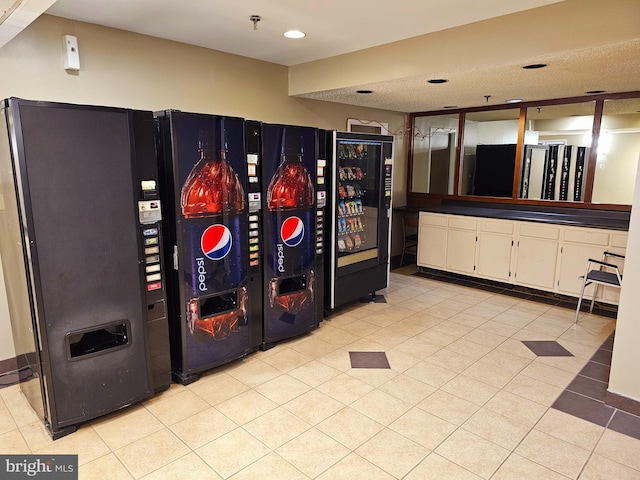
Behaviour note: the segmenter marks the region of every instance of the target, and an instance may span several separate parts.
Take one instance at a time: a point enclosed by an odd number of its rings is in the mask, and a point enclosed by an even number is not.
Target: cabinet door
[[[518,241],[516,263],[517,261],[515,280],[518,284],[525,285],[546,290],[553,290],[554,285],[558,246],[558,241],[545,238],[525,237],[520,237]]]
[[[417,265],[432,268],[441,269],[445,269],[445,261],[447,238],[447,230],[443,227],[421,224],[419,228],[418,245]]]
[[[453,271],[466,274],[475,274],[475,262],[476,244],[477,236],[476,231],[468,230],[461,230],[449,229],[448,233],[446,257],[447,270]]]
[[[482,219],[480,225],[478,239],[477,275],[482,277],[505,282],[511,281],[511,268],[515,222],[495,219]]]
[[[505,282],[510,281],[513,238],[511,235],[506,235],[487,232],[481,232],[478,241],[478,249],[477,272],[478,276]]]
[[[558,291],[564,294],[575,295],[579,295],[582,284],[582,279],[578,278],[585,274],[588,259],[592,258],[597,260],[601,260],[605,248],[601,246],[569,243],[564,243],[561,248],[560,257],[560,263],[558,275]],[[586,298],[590,298],[593,294],[594,285],[589,285],[585,291]],[[597,268],[596,264],[591,266]]]

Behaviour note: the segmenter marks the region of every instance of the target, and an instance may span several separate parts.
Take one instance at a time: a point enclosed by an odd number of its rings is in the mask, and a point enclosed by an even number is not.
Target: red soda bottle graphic
[[[275,241],[275,249],[268,257],[274,276],[269,282],[268,294],[271,307],[277,305],[293,316],[313,303],[314,293],[314,277],[313,264],[315,257],[315,192],[312,180],[303,162],[304,152],[302,137],[296,134],[294,130],[288,132],[287,128],[283,128],[281,142],[281,163],[270,181],[267,192],[267,203],[271,216],[272,234]]]
[[[199,129],[198,151],[200,158],[191,170],[181,189],[181,204],[185,260],[185,280],[191,287],[191,298],[187,301],[186,314],[189,331],[196,339],[223,339],[246,323],[246,267],[242,261],[242,237],[241,232],[245,206],[244,190],[235,171],[227,160],[227,145],[223,119],[217,119],[214,124],[220,129],[212,127]],[[209,303],[202,301],[204,296],[217,298]],[[200,312],[200,305],[216,305],[207,309]],[[223,296],[215,295],[227,291]]]

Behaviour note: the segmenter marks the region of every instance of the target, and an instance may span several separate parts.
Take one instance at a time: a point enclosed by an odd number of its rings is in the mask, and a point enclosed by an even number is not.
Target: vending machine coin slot
[[[138,201],[139,219],[140,224],[151,224],[159,222],[162,220],[160,200],[146,200],[144,201]]]
[[[166,316],[165,300],[161,300],[147,305],[147,317],[148,321],[158,320]]]

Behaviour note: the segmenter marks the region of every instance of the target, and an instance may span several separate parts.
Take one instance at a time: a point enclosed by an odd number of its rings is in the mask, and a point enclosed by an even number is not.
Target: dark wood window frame
[[[452,109],[424,112],[418,112],[410,113],[411,139],[414,138],[414,124],[417,117],[444,115],[459,115],[458,133],[456,152],[454,194],[450,195],[422,193],[411,192],[413,167],[413,141],[409,142],[408,148],[407,193],[407,205],[416,207],[439,204],[444,199],[448,199],[487,203],[529,205],[605,210],[630,211],[631,205],[592,203],[592,197],[596,167],[597,149],[605,100],[613,100],[633,98],[640,98],[640,91],[573,97],[531,102],[524,102],[516,104],[504,104],[463,109]],[[521,175],[521,169],[527,108],[590,102],[595,102],[592,130],[592,143],[589,152],[586,174],[584,198],[584,202],[553,201],[549,200],[534,200],[518,198]],[[484,197],[460,195],[461,153],[464,143],[464,135],[465,117],[466,113],[509,109],[520,108],[515,167],[512,194],[512,198]]]

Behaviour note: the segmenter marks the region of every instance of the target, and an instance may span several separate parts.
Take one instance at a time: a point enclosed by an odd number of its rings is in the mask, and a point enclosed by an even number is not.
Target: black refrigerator
[[[323,243],[326,195],[326,131],[310,127],[263,123],[262,128],[262,205],[264,256],[264,269],[263,334],[262,349],[270,348],[278,341],[296,336],[316,328],[323,317],[324,247]]]
[[[260,228],[259,124],[239,118],[168,110],[156,113],[158,150],[166,213],[165,219],[168,301],[173,379],[179,383],[188,384],[198,379],[202,372],[229,362],[256,350],[262,341],[262,274]]]
[[[328,133],[329,151],[333,153],[329,169],[330,188],[328,192],[330,202],[325,229],[326,257],[325,310],[330,311],[336,307],[358,299],[374,300],[377,291],[387,287],[389,276],[392,176],[392,158],[393,136],[333,131]]]
[[[0,175],[3,206],[0,210],[0,245],[13,337],[24,394],[54,439],[75,431],[78,424],[140,401],[170,385],[168,329],[165,314],[161,219],[152,112],[32,101],[13,98],[4,101],[0,110]]]

